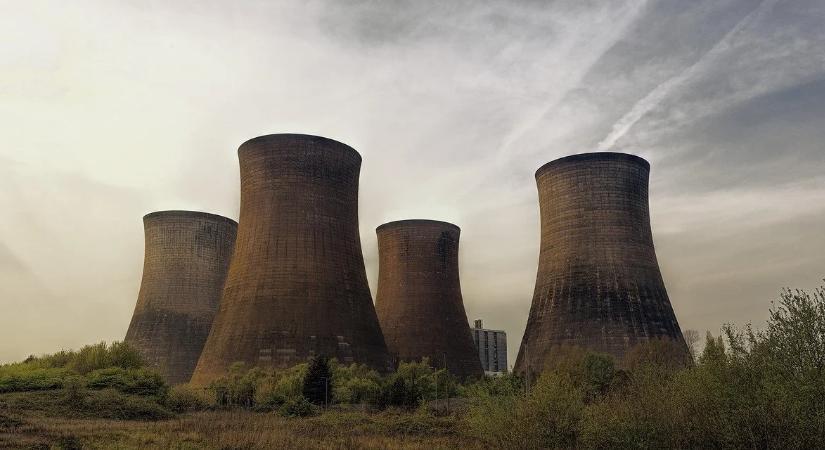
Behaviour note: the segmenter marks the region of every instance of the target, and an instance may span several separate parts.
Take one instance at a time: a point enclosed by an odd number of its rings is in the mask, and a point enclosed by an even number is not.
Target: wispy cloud
[[[753,0],[500,1],[370,0],[253,2],[124,2],[39,0],[0,3],[0,206],[0,237],[0,280],[28,280],[0,284],[0,310],[16,309],[24,319],[0,326],[15,335],[37,334],[25,345],[0,347],[0,361],[102,339],[122,339],[137,294],[142,256],[141,216],[152,209],[200,208],[237,218],[239,189],[236,149],[246,138],[274,131],[323,134],[351,144],[363,154],[360,228],[370,281],[375,289],[377,262],[374,228],[385,221],[413,216],[452,220],[462,227],[462,284],[468,314],[510,331],[511,352],[517,349],[532,297],[539,243],[539,217],[533,172],[541,163],[566,154],[609,148],[641,154],[652,161],[651,197],[657,248],[673,303],[683,327],[716,330],[721,323],[758,319],[778,286],[816,284],[825,263],[819,206],[825,167],[825,131],[820,124],[825,108],[825,7],[820,0]],[[25,329],[34,322],[50,331]],[[24,267],[31,278],[21,277],[15,268]]]
[[[676,76],[670,78],[657,86],[643,98],[634,104],[632,108],[618,121],[613,125],[609,134],[597,145],[598,149],[604,151],[613,148],[618,140],[622,138],[639,120],[657,106],[675,90],[710,66],[720,63],[729,49],[735,45],[735,41],[740,33],[772,9],[779,0],[762,0],[753,11],[747,15],[739,22],[717,43],[694,63]]]

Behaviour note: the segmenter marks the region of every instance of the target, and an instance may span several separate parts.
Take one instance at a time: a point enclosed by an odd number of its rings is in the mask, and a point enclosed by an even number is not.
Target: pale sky
[[[0,0],[0,362],[125,336],[138,291],[143,259],[142,215],[159,209],[195,209],[237,218],[239,202],[237,147],[249,137],[282,132],[317,134],[345,142],[363,154],[359,224],[372,292],[377,282],[376,225],[408,217],[446,220],[461,226],[461,283],[469,319],[483,318],[487,326],[508,331],[511,365],[524,331],[535,281],[539,242],[539,215],[534,173],[543,163],[570,154],[607,149],[638,154],[651,161],[651,209],[657,256],[681,328],[717,332],[722,324],[762,323],[781,286],[813,288],[825,277],[825,8],[822,0],[435,1],[229,1]]]

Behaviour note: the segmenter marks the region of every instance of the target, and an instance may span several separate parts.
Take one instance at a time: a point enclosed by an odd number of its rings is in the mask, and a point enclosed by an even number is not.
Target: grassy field
[[[93,411],[68,418],[58,391],[45,392],[0,395],[0,448],[129,449],[266,449],[274,448],[341,449],[357,448],[382,449],[485,448],[481,443],[463,434],[461,423],[455,416],[435,417],[429,414],[388,411],[372,414],[364,412],[332,411],[310,418],[286,418],[270,413],[259,413],[240,410],[200,412],[180,415],[176,418],[153,421],[123,420],[92,418]]]

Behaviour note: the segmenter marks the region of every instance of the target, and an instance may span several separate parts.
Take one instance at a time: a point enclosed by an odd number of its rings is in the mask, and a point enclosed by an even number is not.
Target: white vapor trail
[[[781,0],[763,0],[758,6],[741,20],[707,52],[688,68],[658,85],[643,98],[634,104],[632,108],[613,125],[611,131],[597,146],[598,150],[603,151],[611,149],[621,138],[627,134],[632,127],[663,100],[669,96],[673,90],[692,78],[707,66],[716,62],[732,45],[732,41],[736,35],[756,21],[773,8]]]
[[[518,122],[513,130],[503,139],[499,149],[499,156],[513,156],[510,150],[512,146],[526,135],[543,123],[548,113],[559,104],[569,92],[578,86],[582,79],[599,59],[607,52],[635,21],[648,4],[650,0],[640,0],[630,5],[614,18],[612,25],[601,32],[599,37],[587,43],[587,47],[589,52],[577,68],[565,68],[571,72],[566,84],[550,92],[547,97],[539,108],[528,111],[523,119]]]

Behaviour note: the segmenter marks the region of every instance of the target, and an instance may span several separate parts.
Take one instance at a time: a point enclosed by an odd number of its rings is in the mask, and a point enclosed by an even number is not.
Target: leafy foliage
[[[186,385],[178,385],[169,389],[168,393],[163,400],[163,405],[175,413],[184,413],[189,412],[202,411],[210,408],[212,399],[207,392],[192,388]]]
[[[58,389],[66,386],[67,380],[80,376],[85,378],[90,388],[116,387],[134,393],[145,388],[151,390],[150,395],[162,395],[165,386],[159,376],[143,368],[144,360],[134,348],[124,343],[115,342],[111,344],[102,343],[86,346],[77,351],[62,351],[51,355],[31,356],[22,362],[0,366],[0,392],[19,392]]]
[[[279,409],[279,414],[285,417],[308,417],[316,414],[316,407],[303,396],[289,398]]]
[[[573,348],[558,349],[557,362],[548,368],[527,394],[515,380],[500,380],[496,386],[487,381],[466,389],[473,403],[466,418],[469,433],[493,446],[528,448],[815,448],[825,441],[825,292],[822,287],[812,293],[784,290],[763,329],[724,327],[722,337],[708,336],[704,350],[694,362],[678,357],[684,351],[668,341],[652,341],[629,352],[621,370],[616,370],[608,357]]]
[[[112,388],[124,393],[146,396],[164,397],[169,389],[160,375],[155,372],[144,369],[126,369],[119,367],[110,367],[103,369],[99,369],[89,373],[86,376],[87,382],[86,386],[91,389],[99,389]]]
[[[349,366],[343,366],[339,364],[334,360],[330,360],[330,366],[333,374],[332,378],[333,392],[332,398],[335,403],[342,404],[369,404],[374,405],[379,404],[382,400],[382,387],[383,379],[376,371],[371,369],[365,365],[353,364]]]

